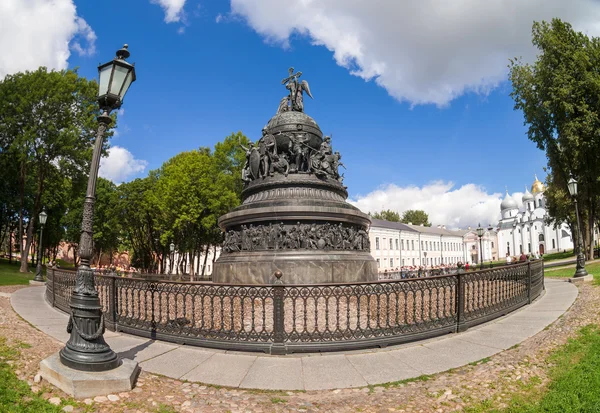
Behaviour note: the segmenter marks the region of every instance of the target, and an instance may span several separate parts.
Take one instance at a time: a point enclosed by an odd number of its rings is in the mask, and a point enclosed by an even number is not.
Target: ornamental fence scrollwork
[[[281,280],[270,285],[239,285],[204,282],[174,282],[121,277],[109,274],[96,274],[96,284],[103,309],[106,328],[151,338],[191,345],[246,351],[262,351],[273,354],[315,351],[336,351],[397,344],[464,330],[508,313],[533,301],[543,291],[543,262],[539,260],[524,263],[472,272],[428,277],[347,284],[285,285],[285,273]],[[52,305],[68,313],[70,297],[75,283],[75,272],[49,267],[47,273],[46,299]]]

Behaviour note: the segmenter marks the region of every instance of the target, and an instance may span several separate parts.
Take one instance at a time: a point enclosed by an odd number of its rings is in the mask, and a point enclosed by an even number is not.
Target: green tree
[[[62,176],[74,178],[88,170],[97,123],[96,119],[99,109],[96,101],[97,93],[97,83],[80,77],[75,70],[49,71],[43,67],[35,71],[8,75],[0,84],[0,111],[2,118],[0,125],[0,147],[9,152],[15,157],[19,166],[14,175],[18,181],[19,191],[19,240],[23,231],[24,222],[27,222],[27,230],[26,245],[21,257],[21,272],[28,272],[28,254],[32,241],[37,219],[53,168],[59,170]],[[29,193],[32,199],[31,205],[27,205],[25,199]],[[30,180],[33,185],[28,187]]]
[[[600,188],[600,163],[597,155],[600,150],[600,89],[600,40],[575,31],[570,24],[554,18],[550,23],[542,21],[533,23],[532,42],[538,48],[537,60],[531,64],[524,63],[519,59],[512,59],[509,66],[513,89],[511,95],[515,103],[515,109],[523,112],[528,138],[537,144],[538,148],[545,151],[548,159],[548,173],[546,196],[549,204],[549,212],[557,222],[575,222],[574,212],[566,185],[571,175],[579,182],[578,199],[582,221],[582,231],[585,235],[583,245],[591,246],[593,225],[597,218],[598,196]],[[587,257],[591,258],[591,248],[587,248]]]
[[[429,220],[428,214],[421,210],[407,210],[403,212],[401,222],[406,224],[410,223],[413,225],[423,225],[428,227],[432,226]]]
[[[389,210],[384,210],[372,214],[372,218],[377,219],[393,222],[400,222],[401,217],[399,213],[388,209]]]

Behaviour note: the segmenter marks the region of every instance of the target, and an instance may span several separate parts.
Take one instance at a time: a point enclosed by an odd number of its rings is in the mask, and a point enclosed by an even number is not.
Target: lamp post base
[[[74,293],[71,298],[71,310],[72,314],[66,331],[72,335],[60,353],[60,360],[64,365],[76,370],[100,372],[114,369],[120,366],[121,362],[117,355],[105,341],[103,336],[104,328],[104,322],[101,305],[98,296],[87,295]]]
[[[40,362],[41,376],[50,383],[75,398],[83,398],[128,391],[132,390],[140,370],[137,362],[125,358],[118,368],[109,371],[101,372],[88,372],[76,370],[66,366],[61,361],[58,352]]]
[[[44,282],[44,279],[42,273],[42,268],[41,264],[38,264],[35,275],[33,281],[40,282]]]
[[[588,275],[576,277],[569,278],[568,282],[569,281],[571,283],[578,283],[589,282],[593,281],[594,278],[593,275],[589,274]]]

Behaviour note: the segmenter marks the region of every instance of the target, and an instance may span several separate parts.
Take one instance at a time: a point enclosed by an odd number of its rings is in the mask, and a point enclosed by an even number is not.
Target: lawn
[[[569,265],[571,266],[554,269],[545,269],[544,274],[547,277],[558,277],[569,278],[574,276],[575,270],[575,265]],[[592,274],[597,277],[600,276],[600,261],[593,261],[587,263],[585,268],[589,274]]]
[[[43,413],[51,412],[62,413],[62,407],[52,405],[42,397],[42,392],[37,393],[33,393],[28,385],[25,381],[19,380],[14,371],[14,367],[9,364],[17,361],[19,357],[19,347],[7,345],[5,338],[0,337],[0,411],[10,413],[24,413],[28,412]],[[22,343],[22,347],[29,346],[28,344]],[[76,404],[72,400],[69,404]]]
[[[596,412],[600,411],[600,372],[600,328],[595,325],[588,325],[580,330],[577,336],[557,351],[550,357],[549,361],[552,366],[550,373],[551,382],[548,387],[546,392],[539,396],[528,394],[521,394],[513,398],[508,408],[504,410],[479,410],[486,411],[513,413],[557,413]]]
[[[13,260],[11,265],[8,260],[4,259],[0,259],[0,285],[17,285],[28,284],[30,280],[34,277],[35,273],[27,273],[27,274],[19,272],[20,264],[18,261]],[[31,272],[36,269],[30,266],[30,267]]]
[[[549,262],[555,260],[571,258],[575,258],[575,254],[573,250],[568,250],[565,252],[561,252],[548,254],[544,254],[542,258],[543,258],[544,262]]]

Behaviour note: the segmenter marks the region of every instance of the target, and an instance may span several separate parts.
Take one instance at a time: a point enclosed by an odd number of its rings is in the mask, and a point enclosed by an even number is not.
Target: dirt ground
[[[65,411],[121,412],[125,413],[168,412],[279,412],[291,411],[306,412],[454,412],[488,399],[497,407],[502,407],[511,396],[527,387],[542,388],[547,382],[547,356],[583,326],[600,321],[597,305],[600,295],[600,288],[587,284],[580,287],[580,295],[571,309],[548,328],[517,346],[478,363],[435,375],[424,381],[415,381],[396,385],[326,391],[292,392],[271,392],[233,389],[180,381],[142,372],[133,391],[81,401],[72,411],[69,407]],[[44,398],[68,399],[68,396],[44,382],[34,384],[34,377],[38,372],[40,360],[59,350],[62,344],[34,328],[18,316],[12,309],[9,298],[0,296],[0,336],[6,337],[9,344],[28,343],[31,347],[21,349],[21,357],[15,365],[17,375],[28,382],[34,391],[42,391]],[[23,286],[0,287],[0,292],[10,293]]]

